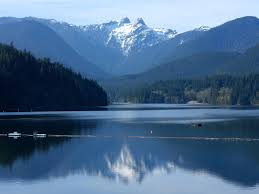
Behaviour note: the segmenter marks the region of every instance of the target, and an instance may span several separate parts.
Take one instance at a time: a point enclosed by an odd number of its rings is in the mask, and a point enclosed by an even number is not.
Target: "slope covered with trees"
[[[259,73],[259,44],[249,49],[245,53],[227,52],[214,52],[204,53],[198,54],[180,59],[175,60],[165,64],[163,64],[146,72],[139,74],[133,75],[123,76],[106,81],[103,85],[108,88],[112,87],[117,88],[125,87],[129,89],[137,86],[142,87],[152,84],[159,81],[166,81],[180,79],[185,79],[204,78],[208,76],[221,75],[227,74],[240,76],[244,75],[248,75],[252,73]]]
[[[48,59],[36,59],[31,53],[24,51],[20,51],[11,46],[4,45],[0,44],[0,84],[1,88],[0,99],[0,110],[11,110],[20,108],[20,110],[31,110],[68,109],[76,107],[101,106],[107,104],[107,96],[104,90],[94,81],[84,78],[79,74],[73,72],[72,70],[65,68],[60,63],[53,63]]]
[[[244,76],[237,76],[221,75],[199,79],[176,80],[166,81],[160,81],[155,83],[148,87],[140,88],[133,90],[121,90],[120,92],[116,91],[110,90],[110,96],[113,101],[135,102],[138,103],[186,103],[190,101],[196,101],[202,103],[216,104],[237,105],[237,104],[242,105],[259,104],[259,73],[254,75]]]

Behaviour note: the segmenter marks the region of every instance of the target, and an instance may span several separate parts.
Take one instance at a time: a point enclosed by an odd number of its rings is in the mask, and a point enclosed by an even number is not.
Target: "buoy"
[[[11,138],[17,139],[17,138],[21,137],[21,133],[19,133],[15,131],[16,132],[10,133],[9,132],[8,137]]]

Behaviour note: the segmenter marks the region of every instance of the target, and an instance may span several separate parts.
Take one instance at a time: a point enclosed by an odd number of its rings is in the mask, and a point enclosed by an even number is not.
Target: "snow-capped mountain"
[[[148,47],[151,47],[157,44],[170,39],[174,38],[177,32],[169,29],[158,28],[154,28],[148,27],[142,18],[138,18],[136,22],[131,22],[128,18],[124,18],[119,21],[114,21],[98,25],[92,25],[86,26],[82,28],[85,32],[85,33],[89,33],[94,32],[98,34],[103,34],[101,39],[107,47],[114,48],[118,48],[122,51],[123,55],[127,56],[132,53],[139,52]],[[99,39],[100,41],[100,36]]]
[[[147,25],[141,17],[132,23],[129,18],[125,17],[119,21],[111,21],[106,23],[98,24],[84,25],[80,26],[58,21],[51,19],[44,19],[31,17],[23,18],[9,18],[0,18],[0,24],[7,23],[29,21],[37,22],[43,24],[48,27],[69,45],[77,54],[106,72],[118,75],[140,73],[156,66],[161,63],[173,53],[178,46],[182,46],[201,35],[209,29],[206,27],[201,27],[189,32],[178,34],[173,30],[161,28],[152,28]],[[59,51],[60,55],[63,54]]]
[[[131,23],[128,19],[124,19],[123,22],[119,22],[117,27],[112,30],[109,35],[109,37],[106,43],[107,46],[112,47],[120,47],[120,48],[124,54],[124,55],[128,55],[132,53],[133,52],[138,52],[148,47],[151,47],[157,44],[162,42],[173,38],[177,33],[176,31],[165,29],[160,28],[154,29],[147,26],[143,20],[143,19],[139,18],[135,23]]]
[[[35,18],[26,18],[29,19],[36,20],[39,22],[44,23],[60,34],[64,34],[68,31],[76,33],[81,33],[84,38],[88,38],[95,44],[101,45],[109,48],[118,49],[124,56],[128,56],[133,53],[140,52],[145,49],[153,46],[160,43],[174,38],[178,34],[175,30],[160,28],[152,28],[146,25],[146,24],[142,18],[138,18],[135,22],[131,22],[129,18],[125,17],[118,21],[111,21],[107,23],[86,25],[84,26],[78,26],[70,24],[63,22],[59,22],[55,20],[50,20]]]
[[[175,30],[160,28],[154,28],[148,27],[142,18],[138,18],[136,22],[131,22],[130,19],[126,17],[118,21],[111,21],[107,23],[100,24],[96,24],[81,26],[72,25],[64,22],[59,22],[55,20],[47,20],[35,18],[29,18],[46,24],[53,29],[58,32],[62,33],[62,30],[67,31],[67,30],[72,31],[83,34],[83,36],[88,37],[93,40],[95,44],[102,44],[109,48],[119,49],[125,57],[133,53],[141,51],[146,48],[151,47],[164,41],[170,40],[175,37],[177,33]]]
[[[135,22],[131,22],[129,18],[125,17],[119,21],[112,21],[100,24],[94,24],[82,26],[78,26],[54,20],[50,20],[35,18],[26,18],[31,20],[35,20],[48,26],[58,34],[82,56],[106,71],[116,74],[118,73],[118,67],[124,66],[125,63],[128,63],[128,58],[134,57],[142,52],[155,46],[174,39],[175,36],[177,36],[177,32],[169,29],[157,28],[152,28],[146,25],[143,19],[139,18]],[[138,67],[140,68],[140,72],[147,68]]]
[[[125,17],[118,21],[112,21],[100,24],[94,24],[82,26],[78,26],[54,20],[50,20],[35,18],[26,18],[28,19],[32,19],[45,24],[57,33],[82,56],[97,65],[104,70],[115,74],[134,73],[142,72],[160,63],[160,59],[165,58],[172,53],[175,48],[184,44],[195,38],[210,29],[207,27],[201,27],[186,33],[178,34],[175,30],[160,28],[152,28],[147,25],[142,18],[138,18],[135,22],[131,22],[129,18]]]

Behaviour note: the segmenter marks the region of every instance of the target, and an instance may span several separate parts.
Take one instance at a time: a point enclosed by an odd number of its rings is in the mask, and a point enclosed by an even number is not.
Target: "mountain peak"
[[[227,22],[224,24],[222,25],[229,24],[243,25],[246,24],[244,25],[257,24],[255,25],[259,24],[259,19],[257,17],[253,16],[246,16],[244,17],[238,18]]]
[[[146,24],[143,19],[144,18],[137,18],[136,25],[138,24],[145,25],[146,25]]]
[[[242,17],[235,20],[240,20],[253,21],[258,21],[258,18],[254,16],[244,16],[246,17]]]
[[[119,23],[119,25],[127,24],[131,23],[130,19],[127,17],[125,17],[121,19]]]

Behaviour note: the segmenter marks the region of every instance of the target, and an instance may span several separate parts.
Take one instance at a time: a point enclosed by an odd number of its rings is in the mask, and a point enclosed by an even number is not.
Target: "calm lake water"
[[[97,111],[75,112],[25,113],[0,113],[0,133],[5,134],[9,132],[17,131],[26,134],[31,134],[35,131],[49,134],[46,139],[35,139],[31,137],[24,137],[16,139],[5,137],[0,137],[0,193],[7,194],[59,194],[110,193],[114,194],[129,193],[170,194],[174,193],[181,194],[217,194],[221,193],[232,194],[259,194],[259,109],[247,107],[219,107],[180,105],[146,105],[113,105],[104,110]],[[194,127],[193,123],[202,123],[202,128]],[[57,137],[53,135],[65,135]]]

